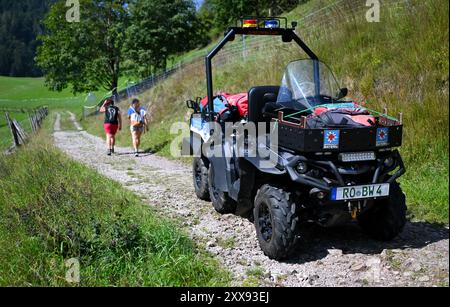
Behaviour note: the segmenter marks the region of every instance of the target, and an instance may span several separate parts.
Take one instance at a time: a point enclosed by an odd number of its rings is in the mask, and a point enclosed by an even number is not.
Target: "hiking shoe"
[[[108,150],[107,153],[108,156],[111,156],[112,154],[112,150]]]

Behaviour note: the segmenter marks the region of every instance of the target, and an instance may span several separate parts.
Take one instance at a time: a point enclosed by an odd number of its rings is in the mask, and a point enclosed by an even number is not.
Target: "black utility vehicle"
[[[279,260],[288,257],[294,249],[302,236],[300,225],[313,222],[325,227],[330,227],[357,220],[362,230],[373,238],[381,240],[391,240],[401,232],[406,220],[405,196],[396,180],[406,171],[399,153],[395,148],[401,146],[402,132],[401,114],[396,118],[370,110],[352,101],[343,101],[348,89],[338,87],[337,82],[332,73],[294,32],[295,22],[289,28],[284,18],[253,18],[227,30],[224,38],[206,57],[207,105],[202,106],[200,97],[195,101],[188,101],[187,105],[194,110],[191,119],[191,137],[183,140],[183,152],[193,156],[193,182],[197,196],[204,200],[211,200],[216,210],[223,214],[236,214],[253,220],[261,248],[268,257]],[[287,65],[281,86],[255,86],[248,91],[248,112],[244,117],[223,115],[237,112],[235,107],[223,97],[213,95],[212,69],[211,60],[226,43],[234,39],[236,35],[266,35],[281,36],[283,42],[294,42],[308,55],[309,59],[292,62]],[[214,135],[219,127],[230,121],[237,125],[231,134],[221,133],[219,140]],[[258,138],[254,138],[238,127],[255,122]],[[226,109],[219,111],[215,105],[217,99],[223,101]],[[215,149],[222,155],[206,155],[205,148]],[[255,155],[250,154],[253,144],[257,149]],[[244,150],[237,148],[243,139]],[[266,150],[263,156],[260,152],[261,148]]]

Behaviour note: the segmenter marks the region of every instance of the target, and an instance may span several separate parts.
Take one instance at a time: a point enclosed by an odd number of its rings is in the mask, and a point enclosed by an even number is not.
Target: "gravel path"
[[[78,123],[76,119],[76,115],[73,113],[69,111],[67,111],[68,115],[69,113],[70,119],[73,123],[76,129],[76,130],[80,131],[84,130],[83,129],[79,123]]]
[[[313,226],[307,231],[308,243],[302,244],[296,256],[285,262],[273,261],[264,256],[258,246],[253,224],[241,218],[231,215],[222,216],[216,213],[210,203],[198,200],[193,191],[190,167],[150,154],[145,154],[135,159],[130,148],[117,148],[114,156],[107,158],[103,140],[84,131],[55,131],[54,138],[56,146],[73,158],[91,167],[106,176],[121,183],[127,188],[141,196],[144,202],[155,208],[160,214],[175,220],[199,244],[215,255],[234,276],[234,285],[289,286],[448,286],[449,270],[449,230],[422,222],[408,223],[400,237],[389,243],[382,243],[371,240],[361,233],[355,225],[336,229],[323,229]]]

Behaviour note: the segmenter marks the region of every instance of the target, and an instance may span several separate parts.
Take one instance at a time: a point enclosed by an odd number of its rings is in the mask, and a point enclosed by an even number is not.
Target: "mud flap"
[[[248,161],[244,158],[240,158],[239,160],[240,176],[238,194],[237,196],[238,204],[236,212],[237,215],[247,218],[251,214],[253,207],[252,195],[255,181],[255,170],[253,165]]]
[[[228,183],[227,180],[228,174],[226,162],[226,158],[224,157],[216,157],[214,156],[209,159],[212,167],[214,171],[214,184],[216,188],[224,192],[228,192],[229,191],[228,187]]]

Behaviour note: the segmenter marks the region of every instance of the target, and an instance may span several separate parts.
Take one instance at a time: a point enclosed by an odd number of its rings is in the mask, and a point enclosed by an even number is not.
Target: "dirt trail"
[[[68,113],[70,117],[70,122],[71,120],[74,126],[75,126],[76,130],[80,131],[84,130],[83,129],[79,123],[78,123],[76,119],[76,115],[73,113],[69,111],[66,112]]]
[[[54,137],[56,146],[73,158],[91,167],[106,176],[121,183],[127,188],[141,196],[144,202],[155,208],[162,216],[173,218],[197,242],[213,254],[234,274],[234,285],[304,286],[448,286],[449,270],[449,229],[420,222],[407,224],[403,233],[391,243],[382,243],[371,240],[364,235],[354,226],[328,230],[312,227],[307,235],[308,241],[301,246],[296,256],[285,262],[279,262],[268,259],[258,247],[253,224],[241,218],[231,215],[222,216],[216,213],[210,203],[198,200],[193,191],[191,170],[188,166],[149,154],[144,154],[137,158],[132,155],[132,150],[128,148],[117,148],[114,156],[107,158],[103,140],[84,131],[58,131],[56,122]]]

